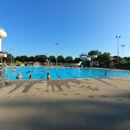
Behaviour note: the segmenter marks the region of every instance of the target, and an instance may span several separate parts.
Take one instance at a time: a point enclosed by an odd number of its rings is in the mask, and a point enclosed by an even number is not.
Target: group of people
[[[19,79],[22,79],[23,77],[21,73],[18,73],[17,77],[15,78]],[[47,73],[47,80],[50,80],[50,75],[51,74]],[[32,74],[30,74],[29,77],[29,79],[32,79]]]
[[[21,73],[18,73],[18,74],[16,78],[18,79],[22,79],[23,77]],[[32,75],[30,73],[29,78],[30,79],[32,79]]]

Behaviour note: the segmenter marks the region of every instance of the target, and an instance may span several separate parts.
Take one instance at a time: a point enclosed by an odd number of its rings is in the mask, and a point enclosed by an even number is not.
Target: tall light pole
[[[11,67],[12,65],[12,52],[11,53]],[[12,51],[14,50],[12,49],[9,50]]]
[[[48,61],[47,56],[48,53],[46,53],[46,65],[48,65]]]
[[[56,47],[56,68],[57,66],[57,47],[58,43],[55,43]]]
[[[124,57],[123,54],[124,52],[123,47],[126,45],[121,45],[122,49],[122,58]]]
[[[116,36],[117,40],[117,50],[118,62],[119,64],[119,38],[121,38],[121,36]]]

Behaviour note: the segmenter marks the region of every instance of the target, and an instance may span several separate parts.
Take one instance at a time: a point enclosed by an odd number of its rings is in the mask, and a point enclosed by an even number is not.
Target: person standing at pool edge
[[[47,73],[47,80],[50,80],[50,75],[51,74]]]
[[[110,61],[110,67],[111,69],[115,69],[114,62],[112,61]]]

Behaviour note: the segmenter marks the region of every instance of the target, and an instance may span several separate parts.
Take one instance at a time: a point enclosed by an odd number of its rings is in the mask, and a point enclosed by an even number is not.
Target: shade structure
[[[3,57],[7,57],[7,54],[5,52],[1,51],[0,52],[0,58]]]

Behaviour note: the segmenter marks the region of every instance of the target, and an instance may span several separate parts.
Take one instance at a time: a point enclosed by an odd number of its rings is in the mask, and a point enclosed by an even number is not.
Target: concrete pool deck
[[[24,81],[20,80],[16,81],[7,81],[12,83],[4,86],[3,81],[0,81],[0,130],[126,130],[130,129],[130,78],[109,78],[105,79],[102,78],[98,79],[76,79],[56,80],[52,80],[48,81],[44,80],[36,80]]]

